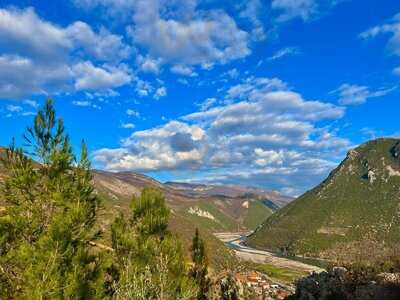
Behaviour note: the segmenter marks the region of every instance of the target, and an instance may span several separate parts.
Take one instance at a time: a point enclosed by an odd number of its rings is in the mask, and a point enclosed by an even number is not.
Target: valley
[[[235,253],[241,260],[248,261],[259,264],[267,264],[279,268],[285,269],[296,272],[305,273],[312,273],[314,272],[319,273],[324,271],[325,269],[315,266],[307,264],[291,259],[278,256],[274,253],[268,251],[256,249],[245,245],[244,244],[249,234],[253,232],[237,232],[239,233],[231,232],[226,232],[222,233],[214,233],[220,240],[224,242],[227,247],[235,251]]]
[[[208,254],[210,278],[232,275],[238,284],[249,285],[248,278],[257,277],[258,283],[256,290],[266,282],[273,287],[268,293],[289,295],[295,292],[294,283],[309,280],[323,281],[340,275],[329,269],[329,273],[317,263],[351,266],[354,261],[373,266],[383,260],[394,264],[391,270],[397,268],[392,259],[397,256],[397,248],[400,234],[398,230],[400,222],[398,212],[400,192],[400,141],[395,139],[379,139],[368,142],[350,151],[344,161],[318,186],[296,199],[281,195],[273,191],[235,185],[213,185],[173,182],[163,183],[145,175],[131,172],[111,172],[96,170],[91,171],[94,192],[101,201],[97,221],[93,228],[99,231],[101,238],[96,242],[90,242],[91,246],[101,251],[113,252],[111,225],[118,216],[128,217],[131,212],[131,201],[136,202],[144,189],[150,188],[163,194],[170,213],[168,228],[182,243],[186,258],[190,257],[193,234],[198,228],[205,241],[205,249]],[[0,182],[5,180],[8,175],[4,169],[0,169]],[[8,209],[0,204],[0,212],[5,213]],[[373,276],[382,276],[377,268]],[[34,162],[36,168],[41,166]]]

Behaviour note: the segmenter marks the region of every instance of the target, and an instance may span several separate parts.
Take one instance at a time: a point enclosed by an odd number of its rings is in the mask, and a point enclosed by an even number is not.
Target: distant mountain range
[[[182,183],[162,183],[148,176],[132,172],[109,172],[97,170],[93,170],[93,180],[96,192],[101,197],[104,208],[100,212],[100,226],[105,233],[109,232],[108,227],[116,215],[120,212],[127,213],[130,201],[134,195],[138,196],[145,186],[157,188],[165,194],[168,204],[171,209],[170,229],[181,237],[188,248],[196,227],[200,229],[206,238],[211,255],[211,261],[215,266],[224,264],[224,260],[231,259],[229,252],[221,242],[214,237],[213,233],[223,231],[253,230],[258,226],[270,215],[276,210],[292,200],[292,198],[281,195],[275,192],[253,188],[236,186],[210,185],[198,185]],[[0,182],[6,175],[4,169],[0,168]],[[106,244],[109,237],[106,233],[105,239]],[[0,155],[5,150],[0,148]]]
[[[177,182],[166,182],[165,185],[184,192],[193,197],[202,197],[219,196],[231,198],[246,198],[246,197],[259,200],[260,201],[264,201],[267,206],[271,206],[275,209],[280,208],[290,203],[293,199],[292,197],[285,196],[277,192],[258,188],[242,186],[238,185],[215,185],[197,184]]]
[[[275,192],[253,188],[229,185],[216,185],[192,184],[173,182],[168,182],[164,184],[144,175],[131,172],[119,172],[117,173],[93,170],[94,178],[94,183],[97,191],[107,202],[118,207],[129,201],[133,195],[138,195],[143,187],[150,186],[161,190],[166,196],[167,202],[175,214],[190,220],[194,225],[203,228],[207,228],[210,232],[223,231],[253,230],[265,220],[265,219],[277,209],[290,202],[292,198],[281,195]]]
[[[357,245],[365,241],[376,241],[379,247],[390,247],[400,243],[400,140],[388,138],[370,141],[350,151],[344,161],[319,185],[278,211],[267,219],[248,240],[248,244],[255,247],[298,254],[329,257],[339,253],[346,249],[359,249]]]

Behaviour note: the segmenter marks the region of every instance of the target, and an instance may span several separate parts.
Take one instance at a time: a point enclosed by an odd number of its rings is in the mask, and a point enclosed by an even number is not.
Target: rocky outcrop
[[[336,267],[328,272],[324,272],[317,274],[313,274],[296,282],[296,293],[289,298],[291,300],[326,300],[330,299],[345,300],[391,300],[400,299],[400,273],[383,273],[376,275],[365,273],[366,272],[349,271],[345,268],[340,267]]]

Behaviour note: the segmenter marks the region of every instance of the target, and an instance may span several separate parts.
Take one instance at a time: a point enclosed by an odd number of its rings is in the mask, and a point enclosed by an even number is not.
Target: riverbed
[[[242,232],[238,233],[232,232],[224,232],[220,233],[215,233],[215,236],[223,242],[224,242],[226,246],[233,250],[237,256],[241,259],[246,261],[250,261],[256,263],[263,263],[272,265],[281,268],[286,268],[292,270],[311,273],[316,272],[318,273],[324,271],[322,268],[301,262],[278,256],[271,252],[252,248],[243,244],[247,237],[251,232]]]

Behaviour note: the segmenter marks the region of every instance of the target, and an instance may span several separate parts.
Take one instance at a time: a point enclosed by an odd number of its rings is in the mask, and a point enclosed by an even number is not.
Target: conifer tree
[[[169,212],[165,204],[165,199],[162,193],[150,188],[144,188],[139,198],[134,197],[131,203],[131,210],[128,220],[121,214],[112,225],[112,242],[115,253],[115,260],[119,273],[115,281],[115,298],[120,299],[194,299],[197,292],[195,284],[187,275],[187,269],[181,244],[167,229]]]
[[[208,298],[208,294],[210,286],[210,281],[207,275],[208,271],[207,266],[207,260],[205,247],[204,242],[200,236],[198,228],[196,228],[195,235],[193,238],[191,250],[192,256],[193,265],[190,271],[190,276],[194,279],[198,286],[199,290],[198,289],[197,300],[205,300]]]
[[[20,298],[39,299],[89,299],[102,297],[102,270],[100,260],[90,252],[89,243],[94,237],[93,226],[96,220],[98,200],[94,194],[91,182],[90,165],[85,144],[83,142],[79,162],[75,157],[68,137],[65,133],[63,121],[56,116],[52,101],[48,100],[43,109],[37,113],[32,127],[28,128],[25,138],[27,145],[26,152],[11,145],[2,161],[8,176],[0,192],[0,198],[5,204],[6,210],[0,218],[0,299]]]

